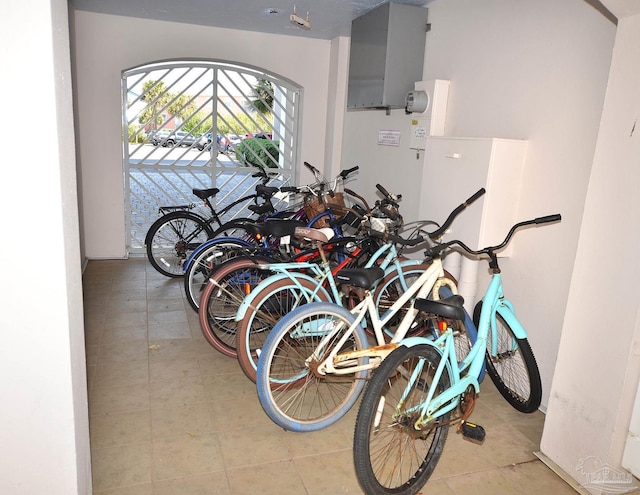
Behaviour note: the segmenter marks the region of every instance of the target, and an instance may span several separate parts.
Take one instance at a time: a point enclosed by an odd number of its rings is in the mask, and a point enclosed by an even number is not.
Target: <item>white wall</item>
[[[15,135],[37,126],[40,131],[21,133],[38,137],[30,146],[7,146],[3,151],[3,175],[0,202],[3,211],[17,212],[6,216],[0,254],[3,261],[3,289],[0,301],[0,389],[2,405],[0,409],[0,494],[53,494],[66,495],[91,493],[91,485],[84,339],[82,317],[82,296],[73,123],[67,0],[23,0],[4,10],[0,23],[0,41],[4,47],[1,56],[3,75],[0,85],[5,98],[0,129],[3,135]]]
[[[431,30],[427,36],[423,79],[446,79],[451,81],[445,135],[464,137],[490,137],[528,139],[523,187],[517,217],[523,219],[559,212],[564,216],[561,224],[532,231],[521,232],[514,240],[514,256],[502,265],[507,296],[514,302],[519,316],[528,330],[543,378],[543,408],[547,405],[554,370],[587,187],[603,102],[616,27],[583,0],[537,0],[438,0],[428,5]],[[416,159],[416,154],[407,147],[410,119],[400,109],[387,116],[381,111],[349,111],[346,117],[343,162],[359,164],[369,171],[368,179],[372,184],[378,181],[403,194],[402,211],[405,218],[414,219],[425,213],[417,211],[418,195],[436,193],[453,208],[481,185],[457,193],[456,184],[434,184],[433,191],[419,191],[422,166],[428,175],[429,164]],[[402,133],[400,149],[376,145],[377,129],[399,129]]]
[[[179,58],[201,58],[231,61],[261,68],[289,79],[303,87],[302,139],[300,158],[323,169],[325,165],[325,153],[331,46],[331,41],[241,31],[74,11],[73,16],[73,63],[76,88],[76,113],[79,143],[78,154],[81,169],[84,245],[86,258],[108,258],[125,256],[124,202],[122,172],[120,79],[122,70],[148,62]],[[300,182],[312,181],[305,169],[301,175]]]
[[[584,483],[586,474],[578,469],[580,460],[594,455],[604,466],[619,467],[640,372],[640,323],[638,317],[640,305],[640,233],[637,227],[640,172],[637,161],[640,154],[640,137],[636,123],[640,107],[640,72],[637,67],[640,56],[640,15],[619,20],[609,81],[585,206],[571,287],[542,443],[542,451],[562,468]]]

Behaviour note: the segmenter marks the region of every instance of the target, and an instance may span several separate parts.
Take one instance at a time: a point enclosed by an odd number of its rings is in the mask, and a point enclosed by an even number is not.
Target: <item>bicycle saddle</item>
[[[210,197],[215,196],[220,190],[217,188],[202,189],[198,189],[194,188],[192,191],[194,195],[203,200]]]
[[[259,204],[252,204],[248,206],[248,209],[254,213],[258,215],[261,215],[275,211],[274,210],[273,205],[268,201],[263,202],[265,203]]]
[[[335,278],[338,283],[343,283],[366,289],[372,288],[384,275],[384,270],[379,267],[373,266],[375,267],[363,268],[356,268],[342,269],[336,274]]]
[[[258,234],[264,236],[282,237],[294,234],[296,228],[305,225],[303,222],[296,220],[288,220],[272,219],[267,221],[259,223],[246,223],[245,227],[247,231],[254,235]]]
[[[265,199],[270,199],[275,193],[279,191],[279,187],[274,187],[262,185],[256,185],[255,190],[257,195],[264,198]]]
[[[463,297],[460,295],[453,295],[440,300],[432,300],[419,298],[415,300],[414,307],[418,310],[446,318],[460,320],[465,320],[465,311],[463,307],[464,301]]]
[[[298,238],[313,241],[318,241],[322,243],[326,243],[335,235],[334,231],[330,228],[323,228],[319,229],[306,227],[299,227],[295,229],[294,236]]]

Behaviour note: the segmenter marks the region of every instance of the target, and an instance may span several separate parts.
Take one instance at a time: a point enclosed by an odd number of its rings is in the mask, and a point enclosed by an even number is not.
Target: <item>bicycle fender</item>
[[[293,281],[295,279],[305,279],[317,285],[317,280],[310,276],[300,273],[291,272],[289,273],[278,273],[270,276],[259,283],[243,300],[238,309],[235,317],[235,321],[242,321],[244,318],[248,309],[252,307],[254,299],[260,294],[263,288],[270,284],[278,281],[284,279]],[[324,287],[320,287],[317,293],[323,293],[331,302],[332,298]]]
[[[509,326],[517,339],[524,339],[528,337],[527,333],[524,327],[521,322],[517,318],[512,304],[507,300],[502,300],[500,304],[497,305],[496,311],[505,321]]]

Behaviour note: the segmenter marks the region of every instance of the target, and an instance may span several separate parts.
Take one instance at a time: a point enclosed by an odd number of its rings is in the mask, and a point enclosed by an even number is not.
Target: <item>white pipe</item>
[[[478,273],[479,265],[477,260],[472,260],[466,257],[462,257],[462,261],[460,273],[458,280],[458,293],[464,297],[464,307],[471,316],[472,314],[475,303],[475,298],[477,289]]]

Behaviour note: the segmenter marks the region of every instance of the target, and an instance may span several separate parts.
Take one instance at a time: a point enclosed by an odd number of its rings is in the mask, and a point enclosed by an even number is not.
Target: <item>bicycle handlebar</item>
[[[522,227],[530,225],[536,225],[556,222],[561,220],[561,215],[559,214],[547,215],[549,216],[538,217],[534,219],[517,223],[512,226],[504,240],[500,244],[483,248],[478,250],[474,250],[470,248],[460,240],[454,240],[433,246],[426,250],[427,257],[432,257],[437,256],[443,251],[453,245],[458,245],[469,254],[476,255],[486,254],[492,257],[494,252],[502,249],[509,243],[516,230]]]
[[[339,175],[343,178],[341,179],[346,179],[350,174],[358,170],[359,170],[359,166],[355,166],[355,167],[341,171]]]
[[[439,237],[448,229],[455,218],[465,209],[483,195],[484,195],[486,191],[483,187],[474,194],[464,202],[454,209],[442,225],[435,231],[429,234],[430,239],[435,239]]]

